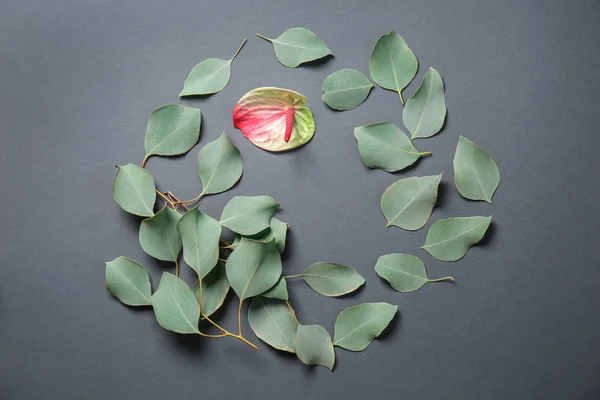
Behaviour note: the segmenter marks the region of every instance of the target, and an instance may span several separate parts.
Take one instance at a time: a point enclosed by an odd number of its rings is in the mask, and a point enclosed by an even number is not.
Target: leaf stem
[[[200,200],[204,195],[204,191],[202,191],[198,196],[192,199],[188,200],[180,200],[173,203],[177,205],[180,204],[191,203]]]
[[[398,92],[401,103],[402,104],[404,104],[404,102],[401,91],[400,89]]]
[[[432,155],[432,152],[428,151],[426,152],[420,152],[419,155],[421,156],[425,156]]]
[[[299,277],[300,277],[304,274],[300,273],[302,274],[297,274],[293,275],[283,276],[284,279],[289,279]]]
[[[175,210],[177,210],[177,209],[173,201],[158,190],[156,190],[156,193],[164,200]]]
[[[234,55],[231,59],[230,62],[234,62],[233,61],[236,57],[240,51],[247,41],[247,40],[245,37],[243,41],[237,50]]]
[[[455,281],[453,277],[451,276],[448,276],[444,277],[436,279],[428,280],[428,282],[437,282],[444,281],[448,280],[453,282]]]
[[[175,196],[172,192],[168,191],[166,191],[165,194],[171,198],[175,202],[172,204],[177,204],[182,206],[185,210],[189,211],[190,210],[185,204],[180,202],[180,199]]]
[[[298,324],[300,324],[295,312],[295,311],[291,305],[291,303],[287,300],[286,299],[286,304],[290,310],[294,318]]]
[[[145,168],[145,165],[148,159],[151,155],[152,154],[147,154],[149,155],[146,155],[143,159],[141,163],[141,168]]]
[[[243,299],[240,299],[238,310],[237,318],[238,328],[238,336],[242,336],[241,318],[241,314]]]
[[[271,39],[259,34],[256,34],[257,37],[261,38],[270,42],[273,40]]]

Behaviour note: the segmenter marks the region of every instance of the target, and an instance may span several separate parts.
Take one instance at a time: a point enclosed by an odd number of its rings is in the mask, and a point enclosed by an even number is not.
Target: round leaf
[[[338,316],[335,324],[334,345],[340,347],[353,351],[362,351],[387,327],[396,314],[398,307],[387,303],[363,303],[343,310]]]
[[[198,275],[199,279],[202,279],[216,266],[219,255],[219,241],[221,233],[221,227],[220,223],[211,217],[202,213],[197,206],[182,216],[177,224],[177,228],[183,247],[183,256],[186,263],[195,270]]]
[[[326,367],[332,371],[335,361],[335,355],[331,339],[327,331],[321,325],[298,325],[296,339],[296,353],[299,359],[304,363],[308,365],[321,365]]]
[[[443,81],[439,73],[435,69],[430,68],[424,77],[419,87],[413,96],[407,101],[402,114],[404,124],[411,133],[413,138],[425,138],[430,137],[436,134],[442,129],[446,115],[447,110],[445,102]]]
[[[299,276],[303,278],[312,289],[321,294],[332,297],[342,296],[351,292],[357,289],[364,284],[365,280],[357,271],[346,265],[330,263],[320,262],[310,266],[303,272]]]
[[[199,138],[201,119],[200,110],[196,108],[190,108],[176,104],[169,104],[158,108],[151,113],[147,126],[145,140],[145,146],[146,158],[152,155],[160,155],[169,156],[183,154],[190,150],[197,142]]]
[[[280,253],[284,252],[286,241],[288,223],[281,221],[274,217],[273,217],[270,224],[270,227],[254,235],[247,236],[248,238],[253,240],[267,242],[275,239],[278,248]],[[239,240],[236,236],[236,241],[232,242],[232,246],[236,246]]]
[[[328,76],[324,81],[322,87],[323,92],[322,97],[323,101],[331,108],[337,110],[350,110],[357,107],[365,101],[374,85],[359,71],[352,69],[342,69]]]
[[[498,168],[494,160],[482,149],[473,142],[460,135],[454,159],[455,185],[462,196],[471,200],[483,200],[491,204],[493,194],[499,185],[500,177]]]
[[[177,333],[186,334],[199,334],[198,325],[200,314],[199,304],[190,287],[181,279],[165,271],[162,276],[157,291],[152,295],[151,300],[157,321],[163,328]]]
[[[108,291],[112,294],[124,304],[132,306],[141,306],[150,305],[151,287],[148,273],[142,265],[126,257],[120,256],[114,260],[106,263],[106,284]]]
[[[222,306],[225,299],[230,289],[230,285],[226,273],[225,266],[222,262],[218,262],[217,266],[207,275],[202,280],[202,311],[207,316],[211,315]],[[199,302],[200,296],[200,286],[199,281],[196,281],[192,289]]]
[[[412,292],[418,290],[427,282],[435,282],[445,280],[455,280],[451,277],[446,277],[433,280],[430,280],[427,275],[425,266],[420,259],[412,255],[395,253],[386,255],[379,257],[375,269],[378,275],[390,283],[395,290],[402,292]]]
[[[231,143],[224,132],[218,139],[205,145],[200,151],[198,155],[198,171],[203,187],[202,194],[214,194],[226,191],[232,187],[241,177],[243,168],[240,153],[237,147]]]
[[[271,39],[261,35],[257,35],[273,44],[277,58],[282,65],[290,68],[294,68],[305,62],[311,61],[322,58],[328,55],[334,55],[331,51],[319,37],[309,30],[300,27],[296,27],[285,31],[277,39]]]
[[[157,214],[150,218],[143,220],[140,226],[139,235],[139,241],[141,246],[146,253],[159,260],[175,262],[182,247],[182,243],[177,228],[177,224],[181,216],[178,212],[168,207],[163,207]]]
[[[429,229],[425,243],[421,248],[427,251],[435,258],[442,261],[456,261],[465,256],[470,247],[480,241],[484,236],[491,222],[491,217],[476,216],[474,217],[462,217],[443,219],[435,222]]]
[[[269,298],[275,299],[288,300],[290,295],[288,294],[286,281],[282,276],[278,281],[273,287],[262,294],[262,296]]]
[[[156,192],[154,180],[151,174],[147,171],[134,164],[130,164],[117,167],[117,171],[113,181],[112,191],[114,200],[126,211],[132,214],[145,217],[149,217],[154,215],[153,209],[156,197]]]
[[[253,235],[262,231],[269,227],[273,216],[279,207],[279,204],[269,196],[236,196],[231,199],[224,208],[221,217],[220,224],[241,235]]]
[[[248,317],[249,325],[258,338],[277,349],[294,353],[295,351],[296,332],[298,328],[298,324],[294,316],[285,301],[266,298],[259,296],[252,299],[248,311]]]

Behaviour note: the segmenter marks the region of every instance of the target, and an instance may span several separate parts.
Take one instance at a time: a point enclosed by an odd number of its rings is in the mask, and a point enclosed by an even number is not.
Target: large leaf
[[[273,44],[277,58],[282,65],[290,68],[294,68],[305,62],[311,61],[322,58],[328,55],[334,55],[331,51],[319,37],[309,30],[299,27],[289,29],[284,32],[276,39],[271,39],[259,34],[257,36],[270,42]]]
[[[342,69],[328,76],[324,81],[322,87],[322,100],[331,108],[337,110],[350,110],[357,107],[364,102],[374,85],[360,72],[353,69]]]
[[[322,262],[318,262],[310,266],[303,272],[297,276],[303,278],[312,289],[321,294],[332,297],[342,296],[351,292],[357,289],[364,284],[365,280],[356,270],[346,265]]]
[[[500,177],[498,168],[494,160],[481,148],[467,138],[460,135],[454,159],[455,183],[458,190],[463,197],[473,200],[483,200],[491,204],[493,195],[499,185]]]
[[[198,157],[198,171],[203,186],[202,195],[219,193],[229,189],[241,178],[243,167],[240,152],[236,146],[232,144],[223,131],[223,134],[216,140],[205,145],[200,151]]]
[[[147,217],[154,216],[153,208],[156,197],[156,192],[154,180],[151,174],[147,171],[134,164],[130,164],[117,167],[117,171],[113,181],[112,191],[114,200],[126,211],[132,214]]]
[[[157,291],[152,295],[151,300],[157,321],[163,328],[177,333],[186,334],[199,334],[198,325],[200,314],[200,310],[198,301],[191,289],[185,282],[174,275],[164,271],[162,275]]]
[[[419,87],[413,96],[407,101],[402,114],[404,124],[411,133],[413,138],[425,138],[430,137],[436,134],[442,129],[447,111],[445,102],[443,81],[440,75],[434,68],[430,68],[424,77]]]
[[[177,224],[177,229],[179,233],[183,247],[183,256],[186,263],[195,270],[198,275],[199,279],[203,279],[216,265],[219,257],[219,241],[221,233],[221,227],[220,223],[211,217],[202,213],[197,206],[182,216]]]
[[[220,223],[231,230],[242,235],[253,235],[262,231],[270,226],[271,220],[280,205],[270,197],[264,196],[236,196],[231,199],[224,208],[221,216]]]
[[[179,95],[182,96],[199,95],[203,95],[216,93],[225,88],[229,81],[231,72],[231,64],[247,40],[245,38],[242,43],[231,59],[227,60],[216,58],[210,58],[195,65],[185,80],[183,89]]]
[[[342,311],[338,316],[335,323],[334,345],[340,347],[353,351],[362,351],[387,327],[396,314],[398,307],[390,304],[381,302],[382,303],[365,303],[350,307]]]
[[[460,217],[444,219],[435,222],[429,229],[425,243],[421,248],[427,251],[435,258],[442,261],[456,261],[464,257],[471,246],[479,242],[484,236],[491,222],[492,217],[476,216],[474,217]]]
[[[207,275],[202,280],[202,310],[205,316],[210,316],[221,307],[229,291],[230,285],[226,273],[225,264],[219,261],[216,267]],[[196,281],[192,289],[199,302],[200,296],[200,286],[199,281]]]
[[[262,292],[262,296],[269,298],[285,300],[289,300],[289,295],[287,290],[287,286],[285,278],[281,277],[280,278],[277,283],[271,288],[263,293]]]
[[[298,328],[298,324],[294,316],[285,301],[258,296],[252,299],[248,311],[248,317],[249,325],[258,338],[277,349],[294,353],[295,351],[296,332]]]
[[[229,256],[226,263],[227,276],[231,286],[241,300],[258,295],[268,290],[276,284],[281,276],[282,268],[280,255],[274,240],[266,243],[254,241],[243,237],[236,248]]]
[[[380,86],[386,89],[396,91],[403,103],[402,90],[413,80],[418,68],[418,63],[414,54],[400,35],[393,31],[381,36],[376,43],[369,62],[369,68],[372,79]]]
[[[321,325],[298,325],[296,337],[296,353],[298,358],[304,363],[308,365],[321,365],[331,370],[333,369],[335,362],[335,354],[332,342],[328,332]]]
[[[442,278],[430,280],[427,275],[425,266],[420,259],[412,255],[395,253],[386,255],[379,257],[375,267],[377,274],[384,279],[389,282],[394,289],[401,292],[412,292],[418,290],[427,282],[438,282],[444,280],[455,280],[449,276]]]
[[[437,199],[438,188],[442,175],[418,177],[412,177],[399,180],[388,187],[385,191],[381,199],[381,209],[387,221],[387,227],[394,225],[407,230],[416,230],[421,228],[425,225],[431,214]]]
[[[160,260],[175,262],[182,247],[182,243],[177,228],[177,224],[182,215],[170,208],[164,206],[157,214],[150,218],[143,220],[140,226],[139,235],[139,242],[144,251],[151,256]]]
[[[421,152],[416,149],[410,139],[397,126],[390,122],[380,122],[374,124],[358,127],[354,129],[354,134],[358,142],[359,152],[364,163],[371,168],[378,168],[388,172],[394,172],[405,168],[411,165],[422,156],[430,154],[429,152]]]
[[[141,306],[150,305],[151,287],[148,272],[142,265],[126,257],[121,256],[106,264],[106,286],[109,292],[111,293],[124,304],[132,306]]]

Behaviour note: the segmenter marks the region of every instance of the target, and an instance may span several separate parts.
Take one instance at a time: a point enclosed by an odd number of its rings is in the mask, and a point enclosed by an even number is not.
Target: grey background
[[[265,1],[131,1],[3,0],[0,15],[0,189],[0,399],[370,399],[600,399],[600,302],[598,182],[600,142],[600,4],[596,1]],[[346,307],[359,302],[386,301],[400,306],[400,314],[388,331],[361,354],[338,349],[336,372],[309,367],[260,343],[260,352],[231,339],[207,341],[171,334],[158,327],[151,311],[136,311],[120,305],[104,289],[104,262],[125,254],[148,266],[156,286],[161,270],[172,268],[145,255],[137,243],[138,220],[123,212],[112,200],[110,187],[115,165],[141,161],[146,120],[152,109],[172,101],[201,108],[203,117],[201,143],[185,156],[172,159],[152,158],[147,165],[161,188],[190,199],[200,191],[195,162],[198,149],[226,129],[244,156],[244,177],[232,191],[203,200],[204,211],[218,217],[225,202],[234,195],[270,194],[284,206],[279,216],[292,225],[284,270],[295,274],[315,261],[333,261],[353,265],[368,281],[356,296],[340,299],[323,298],[301,282],[290,283],[292,299],[302,322],[323,324],[332,334],[335,316]],[[434,153],[409,170],[395,175],[366,168],[360,161],[352,128],[386,119],[401,125],[401,108],[396,94],[376,87],[364,105],[345,113],[332,112],[320,100],[322,79],[339,68],[355,68],[368,75],[368,59],[376,38],[393,29],[403,35],[418,57],[421,69],[404,95],[411,96],[429,66],[434,66],[445,78],[449,116],[444,132],[415,144]],[[314,140],[300,150],[276,156],[254,147],[232,126],[231,111],[237,100],[251,88],[276,85],[305,93],[318,125]],[[427,227],[415,233],[386,227],[378,205],[383,189],[401,177],[445,172],[439,203]],[[452,157],[459,134],[464,134],[490,152],[500,167],[502,181],[492,205],[461,199],[453,185]],[[440,263],[421,250],[429,224],[443,217],[493,214],[493,227],[484,242],[458,263]],[[278,64],[271,45],[253,36],[256,32],[272,37],[295,25],[314,30],[335,53],[334,59],[291,70]],[[452,274],[458,282],[430,284],[414,294],[397,294],[372,270],[378,256],[394,252],[418,254],[433,277]],[[245,36],[250,40],[234,63],[229,87],[212,97],[179,101],[177,95],[192,65],[208,57],[229,58]],[[219,320],[233,328],[236,301]],[[246,335],[258,343],[244,319]]]

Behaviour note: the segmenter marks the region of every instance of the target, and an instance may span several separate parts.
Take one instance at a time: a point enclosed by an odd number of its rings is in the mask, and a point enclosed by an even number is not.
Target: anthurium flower
[[[233,114],[234,126],[242,131],[245,137],[255,145],[267,151],[279,152],[289,150],[305,144],[313,137],[315,130],[315,125],[312,113],[306,105],[306,97],[294,91],[272,87],[265,87],[252,90],[243,96],[234,107]]]

